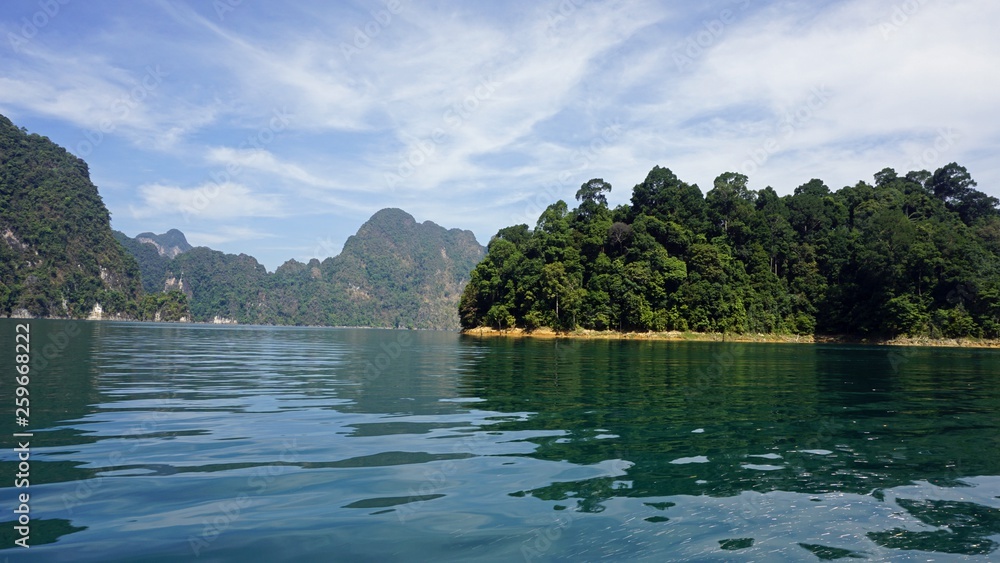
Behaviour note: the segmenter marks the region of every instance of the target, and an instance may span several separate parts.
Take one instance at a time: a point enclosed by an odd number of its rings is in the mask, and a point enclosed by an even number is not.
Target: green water
[[[986,350],[761,344],[480,339],[433,332],[32,321],[31,417],[27,429],[14,425],[15,320],[0,320],[4,447],[0,455],[0,556],[10,561],[646,561],[997,560],[1000,552],[1000,352]],[[17,459],[13,432],[30,431],[30,550],[14,546]]]

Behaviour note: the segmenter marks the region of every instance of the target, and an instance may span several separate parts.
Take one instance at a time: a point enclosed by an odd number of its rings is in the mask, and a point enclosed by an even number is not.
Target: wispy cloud
[[[832,177],[835,187],[867,177],[885,165],[903,165],[909,140],[925,137],[943,127],[984,131],[976,122],[998,111],[989,100],[1000,94],[1000,77],[988,69],[1000,52],[1000,42],[979,40],[1000,12],[995,4],[984,2],[927,2],[887,39],[881,26],[893,16],[893,5],[852,2],[831,3],[818,13],[812,5],[779,1],[731,26],[724,40],[711,48],[675,83],[670,95],[652,104],[634,107],[635,137],[651,141],[655,134],[646,124],[669,124],[673,140],[650,144],[659,155],[685,154],[691,164],[677,167],[705,182],[715,172],[739,168],[759,145],[778,134],[788,115],[800,111],[808,117],[773,157],[772,164],[759,167],[755,184],[773,183],[785,192],[813,176]],[[809,117],[803,108],[818,88],[830,95]],[[967,140],[976,143],[996,143],[990,132]],[[782,155],[795,155],[797,163],[781,159]],[[700,116],[694,123],[675,119]],[[853,144],[859,151],[844,151]]]
[[[216,54],[206,66],[213,67],[232,83],[223,94],[231,99],[232,105],[245,107],[278,105],[290,107],[293,113],[309,117],[296,126],[300,129],[332,129],[355,130],[368,128],[366,117],[373,105],[373,100],[365,94],[366,85],[362,82],[345,76],[329,64],[340,56],[336,42],[320,30],[332,23],[333,17],[316,21],[271,22],[270,27],[257,29],[264,34],[247,35],[237,32],[189,7],[171,4],[165,7],[169,14],[185,28],[194,28],[204,44],[189,46],[187,50],[203,52],[207,44]],[[303,33],[307,25],[313,32]]]
[[[147,64],[134,68],[126,68],[110,61],[107,55],[94,53],[70,54],[53,50],[34,43],[31,48],[23,50],[19,58],[5,62],[5,71],[0,77],[0,107],[3,111],[33,114],[62,120],[78,128],[78,133],[67,148],[87,157],[110,136],[121,136],[140,147],[160,150],[173,148],[186,134],[213,123],[218,109],[213,104],[196,104],[167,94],[174,69],[169,65],[151,59]]]
[[[288,211],[284,196],[277,194],[264,194],[254,193],[244,185],[233,183],[206,183],[194,188],[184,188],[176,186],[158,184],[144,185],[138,188],[141,204],[130,208],[133,217],[139,219],[168,215],[180,216],[188,220],[192,218],[213,220],[252,217],[280,217],[288,215]]]
[[[292,181],[299,182],[314,186],[330,186],[334,185],[327,179],[313,174],[296,164],[281,161],[272,153],[265,150],[251,149],[235,149],[227,147],[217,147],[209,150],[207,160],[211,163],[230,168],[236,167],[256,172],[263,172],[286,178]]]
[[[169,216],[205,233],[230,220],[266,219],[280,239],[267,248],[251,245],[243,251],[296,247],[318,238],[343,240],[375,210],[391,205],[445,225],[474,229],[481,239],[557,198],[569,199],[587,178],[602,177],[616,185],[610,201],[621,204],[653,165],[663,165],[706,190],[722,171],[747,171],[755,188],[772,185],[782,194],[816,176],[835,188],[864,179],[883,167],[940,166],[955,160],[967,166],[985,191],[999,196],[1000,168],[993,157],[1000,142],[1000,75],[993,70],[1000,53],[991,25],[1000,18],[1000,5],[986,0],[915,2],[719,0],[694,6],[650,1],[525,1],[487,6],[399,0],[390,14],[385,3],[267,5],[242,2],[221,17],[208,3],[163,2],[87,11],[86,25],[74,25],[70,6],[18,52],[0,45],[0,109],[34,130],[63,123],[52,137],[83,157],[116,188],[104,195],[120,227],[140,231]],[[16,29],[18,15],[0,16],[0,32]],[[953,139],[945,151],[933,148],[943,130]],[[207,191],[219,193],[192,212],[193,201]],[[265,259],[272,267],[286,258],[273,254]],[[282,115],[281,128],[269,123]]]
[[[215,247],[236,241],[244,242],[275,238],[274,234],[261,232],[260,230],[246,227],[223,226],[212,232],[190,231],[185,233],[187,239],[194,246],[202,246]]]

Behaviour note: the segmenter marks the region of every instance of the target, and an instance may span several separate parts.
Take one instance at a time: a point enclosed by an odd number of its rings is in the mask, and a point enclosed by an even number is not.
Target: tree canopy
[[[657,166],[632,190],[631,203],[610,210],[606,195],[613,187],[602,179],[588,180],[575,195],[579,205],[571,210],[563,200],[551,204],[532,228],[524,224],[501,229],[489,244],[487,255],[475,268],[458,306],[463,327],[587,329],[629,331],[683,331],[810,334],[819,333],[865,336],[1000,337],[1000,201],[980,191],[966,169],[953,162],[933,172],[913,171],[901,176],[889,167],[875,174],[873,184],[862,181],[835,191],[816,178],[781,196],[771,187],[751,191],[746,175],[729,172],[719,175],[708,194],[678,178],[671,170]]]

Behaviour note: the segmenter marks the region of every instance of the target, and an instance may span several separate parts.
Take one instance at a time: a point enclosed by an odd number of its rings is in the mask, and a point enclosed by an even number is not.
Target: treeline
[[[953,163],[932,172],[914,171],[901,176],[889,167],[875,174],[873,185],[863,181],[833,192],[819,179],[800,185],[791,195],[779,196],[772,187],[751,191],[746,175],[722,173],[706,195],[665,168],[656,167],[633,190],[630,204],[609,208],[606,196],[613,187],[599,178],[584,183],[576,194],[577,207],[571,210],[563,200],[549,205],[532,229],[522,224],[501,229],[489,244],[487,256],[475,268],[458,306],[463,329],[489,325],[498,329],[552,327],[560,330],[679,331],[749,333],[838,334],[865,336],[1000,337],[1000,201],[975,189],[976,183],[965,168]]]

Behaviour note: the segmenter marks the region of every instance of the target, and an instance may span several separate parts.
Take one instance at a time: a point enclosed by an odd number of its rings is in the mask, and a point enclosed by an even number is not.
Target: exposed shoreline
[[[658,332],[631,332],[601,331],[581,329],[569,332],[561,332],[545,326],[528,332],[521,327],[502,331],[489,327],[460,330],[461,335],[476,337],[557,339],[718,342],[820,344],[854,344],[878,346],[966,348],[1000,349],[1000,339],[898,337],[890,339],[868,338],[846,335],[817,335],[708,333],[672,331]],[[203,326],[280,327],[303,328],[349,328],[399,330],[425,330],[450,332],[454,329],[412,329],[385,327],[314,325],[264,325],[229,323],[216,323],[209,321],[160,321],[119,318],[85,318],[77,319],[61,317],[29,317],[13,316],[3,318],[11,320],[47,320],[168,324]]]
[[[463,335],[479,337],[532,338],[552,339],[557,338],[590,339],[594,340],[679,341],[733,342],[757,343],[852,344],[887,346],[920,346],[935,347],[1000,349],[1000,339],[984,339],[956,338],[935,339],[928,337],[898,337],[890,339],[864,338],[846,335],[811,335],[706,333],[673,331],[663,332],[628,333],[611,331],[578,330],[570,332],[559,332],[547,327],[542,327],[529,332],[524,329],[518,328],[502,331],[488,327],[462,330]]]

